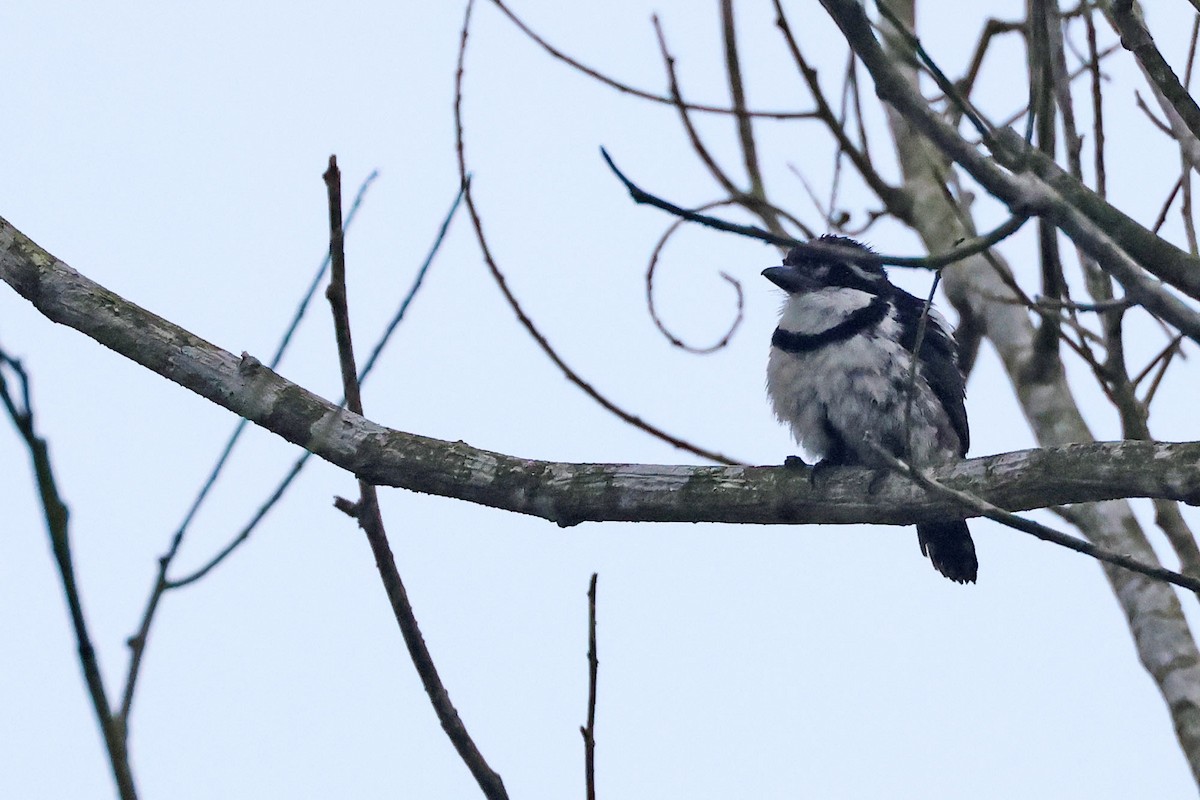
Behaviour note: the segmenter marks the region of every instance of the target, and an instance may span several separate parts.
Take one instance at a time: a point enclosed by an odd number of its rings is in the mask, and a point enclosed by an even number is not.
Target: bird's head
[[[848,237],[824,235],[805,244],[794,247],[787,253],[781,266],[771,267],[763,271],[762,275],[791,295],[802,294],[829,288],[848,288],[875,294],[887,294],[891,286],[881,265],[870,248]]]

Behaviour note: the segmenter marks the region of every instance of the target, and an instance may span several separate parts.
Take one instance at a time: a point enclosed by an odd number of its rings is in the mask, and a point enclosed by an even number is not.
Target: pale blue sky
[[[382,496],[393,545],[427,640],[461,715],[514,799],[581,795],[588,576],[600,572],[598,775],[601,797],[726,798],[1192,797],[1196,791],[1157,690],[1138,664],[1124,620],[1096,563],[986,522],[974,522],[981,582],[965,588],[939,578],[920,555],[912,528],[586,524],[570,529],[452,501],[387,489]],[[7,111],[0,132],[0,215],[90,278],[229,350],[267,357],[326,246],[325,160],[338,154],[349,195],[372,168],[382,171],[349,237],[350,304],[361,353],[402,297],[456,189],[451,102],[461,3],[124,3],[116,7],[17,1],[0,12]],[[477,9],[465,86],[468,153],[490,242],[516,293],[566,359],[617,402],[670,431],[753,463],[778,463],[796,449],[772,418],[763,392],[766,349],[779,297],[757,274],[778,256],[759,244],[688,229],[667,249],[659,277],[663,317],[685,337],[717,339],[734,310],[719,270],[745,281],[747,322],[729,349],[707,359],[678,354],[654,330],[643,303],[644,263],[669,218],[631,203],[597,156],[603,143],[632,177],[686,205],[714,200],[719,191],[694,160],[671,110],[613,93],[551,60],[483,0]],[[130,732],[134,770],[143,798],[474,797],[478,791],[437,724],[396,631],[366,544],[330,499],[356,492],[352,477],[316,461],[246,547],[201,583],[166,598],[152,635]],[[119,693],[131,635],[163,549],[235,420],[227,413],[40,316],[10,290],[0,288],[0,345],[24,359],[67,502],[86,607],[110,692]],[[463,216],[364,396],[367,416],[390,426],[522,456],[561,460],[677,463],[695,461],[619,423],[564,380],[517,324],[487,273]],[[0,667],[0,798],[108,797],[113,792],[23,453],[8,423],[0,426],[0,633],[7,645]],[[715,4],[513,0],[531,25],[588,63],[652,91],[666,86],[648,15],[659,12],[691,99],[725,102]],[[1109,91],[1111,150],[1139,156],[1110,166],[1110,189],[1134,214],[1151,219],[1172,181],[1176,155],[1132,107],[1136,75],[1114,60]],[[248,517],[296,454],[275,436],[253,429],[185,543],[179,569],[201,565]],[[765,2],[738,6],[752,106],[807,107]],[[829,147],[814,125],[759,123],[771,189],[812,224],[816,218],[788,162],[825,187]],[[975,456],[1033,443],[990,349],[967,387]],[[325,302],[316,303],[280,372],[328,398],[341,393]],[[980,16],[945,0],[926,4],[925,41],[954,73],[965,62]],[[798,33],[831,82],[844,55],[817,2],[788,3]],[[1200,439],[1183,371],[1166,385],[1154,432],[1164,439]],[[985,108],[998,114],[1022,104],[1011,43],[984,74]],[[732,170],[739,162],[727,120],[700,119],[716,153]],[[1150,19],[1173,58],[1181,58],[1189,22]],[[870,238],[888,252],[913,252],[913,237],[883,225]],[[1112,413],[1081,390],[1100,439],[1117,436]],[[1030,230],[1007,250],[1022,276],[1032,270]],[[1016,18],[1021,2],[987,4],[993,16]],[[1138,354],[1159,346],[1152,332],[1130,346]],[[917,292],[927,276],[898,278]]]

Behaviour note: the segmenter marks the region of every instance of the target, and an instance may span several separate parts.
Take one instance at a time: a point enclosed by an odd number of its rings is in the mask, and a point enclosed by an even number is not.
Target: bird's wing
[[[957,358],[957,346],[940,315],[931,309],[926,325],[919,356],[921,373],[945,410],[960,441],[960,456],[965,456],[969,446],[969,430],[965,404],[965,383]],[[901,344],[911,353],[915,348],[921,318],[925,308],[925,301],[898,289],[894,298],[902,333]]]

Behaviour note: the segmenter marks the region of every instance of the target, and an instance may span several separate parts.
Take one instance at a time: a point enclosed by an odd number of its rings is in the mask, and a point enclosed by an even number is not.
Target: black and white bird
[[[853,239],[826,234],[812,245],[793,248],[779,265],[761,273],[787,293],[769,353],[767,388],[776,416],[790,427],[797,442],[827,465],[859,465],[883,469],[884,465],[868,442],[914,465],[924,466],[964,457],[969,445],[964,379],[957,362],[957,349],[944,318],[930,308],[919,349],[917,343],[925,302],[891,284],[880,264],[852,256],[874,252]],[[948,520],[917,525],[920,548],[941,574],[959,583],[975,582],[979,565],[965,520]],[[918,353],[914,382],[911,375],[914,349]]]

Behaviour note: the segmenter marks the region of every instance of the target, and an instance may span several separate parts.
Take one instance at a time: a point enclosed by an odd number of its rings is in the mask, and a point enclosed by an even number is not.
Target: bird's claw
[[[794,455],[786,457],[783,465],[786,469],[799,470],[808,469],[810,466],[799,457]]]
[[[877,493],[890,473],[888,469],[878,468],[872,471],[872,476],[868,484],[867,491],[867,495],[871,496]]]
[[[839,466],[839,462],[832,460],[828,458],[824,458],[812,465],[809,476],[810,485],[815,488],[821,475],[823,475],[831,469]]]

